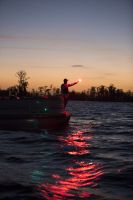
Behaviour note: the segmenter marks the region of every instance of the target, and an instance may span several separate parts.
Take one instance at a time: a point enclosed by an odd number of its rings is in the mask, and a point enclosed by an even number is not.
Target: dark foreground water
[[[0,200],[73,200],[83,199],[94,200],[133,200],[133,103],[114,103],[92,102],[81,102],[75,101],[73,102],[69,102],[68,109],[74,114],[71,118],[69,126],[61,130],[52,130],[54,131],[43,130],[39,132],[8,131],[0,130]]]

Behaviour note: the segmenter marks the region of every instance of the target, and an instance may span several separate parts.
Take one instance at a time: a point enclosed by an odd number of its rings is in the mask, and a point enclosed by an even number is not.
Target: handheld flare
[[[78,82],[82,82],[82,78],[81,80],[79,77]]]

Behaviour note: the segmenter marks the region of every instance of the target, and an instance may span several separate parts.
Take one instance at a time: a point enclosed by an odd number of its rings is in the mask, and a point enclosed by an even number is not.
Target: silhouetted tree
[[[99,86],[101,87],[97,87],[97,94],[98,100],[106,100],[108,96],[108,92],[107,88],[103,85]]]
[[[29,85],[28,81],[29,77],[27,77],[27,73],[25,71],[21,70],[22,71],[18,71],[16,74],[16,75],[18,79],[18,84],[19,94],[22,95],[26,95],[27,93],[28,83]]]
[[[17,98],[19,91],[18,90],[18,86],[16,85],[12,86],[9,86],[11,87],[7,88],[8,93],[10,98]]]
[[[96,97],[97,92],[96,91],[96,87],[92,86],[90,89],[90,95],[89,95],[91,100],[94,100]]]
[[[108,88],[109,96],[110,101],[111,100],[115,100],[116,94],[116,86],[115,88],[113,84],[111,84]]]

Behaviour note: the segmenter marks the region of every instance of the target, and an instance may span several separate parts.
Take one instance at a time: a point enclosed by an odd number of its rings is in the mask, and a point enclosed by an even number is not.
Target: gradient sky
[[[85,90],[92,86],[108,85],[112,83],[117,87],[126,90],[133,90],[133,49],[132,45],[133,27],[133,0],[0,0],[0,88],[5,88],[17,84],[17,78],[14,74],[20,70],[25,70],[30,78],[29,81],[29,88],[37,88],[40,86],[49,85],[53,84],[55,87],[59,87],[65,77],[72,82],[79,78],[83,78],[83,82],[71,88],[77,91]]]

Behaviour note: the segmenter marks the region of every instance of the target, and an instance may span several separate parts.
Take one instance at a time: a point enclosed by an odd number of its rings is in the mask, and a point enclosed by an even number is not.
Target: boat
[[[11,99],[0,99],[0,129],[4,129],[23,130],[31,130],[42,129],[49,128],[47,129],[59,128],[65,125],[67,125],[71,116],[71,113],[65,110],[64,107],[63,99],[59,96],[54,97],[50,97],[24,98],[18,98],[20,99],[15,98]]]

